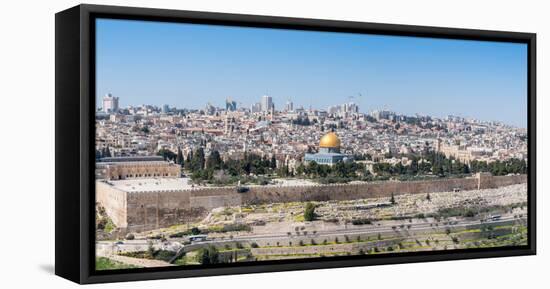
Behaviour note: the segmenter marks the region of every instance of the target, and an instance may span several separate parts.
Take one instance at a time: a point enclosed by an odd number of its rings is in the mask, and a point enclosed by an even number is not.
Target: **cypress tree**
[[[176,163],[180,165],[181,166],[183,166],[183,161],[184,163],[183,156],[180,146],[179,148],[178,146],[178,150],[176,159]]]

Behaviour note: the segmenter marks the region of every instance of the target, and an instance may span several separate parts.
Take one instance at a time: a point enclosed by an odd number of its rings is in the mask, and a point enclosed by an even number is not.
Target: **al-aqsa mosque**
[[[340,153],[340,148],[341,142],[337,135],[333,132],[329,132],[320,139],[319,148],[319,152],[314,154],[306,153],[304,158],[305,162],[309,162],[313,161],[319,164],[332,166],[333,165],[340,161],[347,162],[352,160],[352,156],[345,154]]]

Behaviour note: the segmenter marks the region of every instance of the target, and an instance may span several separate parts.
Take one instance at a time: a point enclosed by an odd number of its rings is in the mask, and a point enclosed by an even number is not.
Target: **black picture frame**
[[[78,283],[93,283],[234,274],[374,265],[526,255],[536,255],[536,34],[511,32],[356,22],[202,12],[95,5],[84,4],[57,13],[55,17],[55,65],[56,139],[55,248],[55,274]],[[524,43],[528,45],[528,185],[528,246],[481,249],[468,249],[361,256],[335,257],[311,260],[269,261],[226,266],[214,265],[198,268],[167,267],[161,268],[128,269],[103,272],[95,272],[95,212],[94,163],[95,70],[94,63],[95,33],[94,19],[98,17],[173,22],[212,24],[251,27],[262,27],[320,31],[344,32],[440,38]]]

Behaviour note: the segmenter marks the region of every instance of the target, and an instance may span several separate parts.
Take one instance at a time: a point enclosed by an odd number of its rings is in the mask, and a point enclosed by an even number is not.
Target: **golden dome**
[[[339,148],[340,146],[340,141],[338,137],[334,132],[329,132],[331,133],[328,133],[321,138],[319,146],[322,148]]]

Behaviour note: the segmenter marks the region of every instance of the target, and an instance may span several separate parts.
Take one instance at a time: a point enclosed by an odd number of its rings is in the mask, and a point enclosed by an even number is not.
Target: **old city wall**
[[[527,175],[515,175],[513,176],[497,176],[492,178],[494,178],[496,187],[506,186],[521,183],[527,183]]]
[[[241,194],[243,204],[256,204],[270,202],[316,201],[335,200],[345,200],[366,198],[389,197],[392,193],[396,195],[409,193],[413,194],[418,193],[428,193],[450,191],[455,189],[464,190],[468,190],[494,188],[516,184],[523,183],[527,181],[526,175],[501,176],[481,175],[474,177],[435,180],[400,182],[385,182],[350,184],[340,184],[305,186],[284,186],[251,187],[249,191]],[[237,194],[234,189],[232,194]]]
[[[243,194],[243,203],[255,204],[269,202],[315,201],[338,200],[344,200],[383,197],[390,196],[392,193],[396,195],[408,193],[422,193],[448,191],[457,188],[464,190],[478,189],[478,182],[476,178],[462,178],[460,179],[454,179],[423,181],[403,182],[386,182],[372,183],[350,184],[336,184],[326,185],[304,186],[266,187],[252,187],[249,192]]]
[[[495,188],[505,186],[507,186],[520,183],[526,183],[527,181],[527,175],[513,175],[511,176],[486,176],[488,179],[485,184],[480,185],[483,188]]]
[[[98,201],[102,203],[111,217],[118,227],[127,227],[129,231],[142,231],[195,221],[206,216],[211,209],[219,207],[278,202],[311,201],[342,200],[383,197],[389,197],[392,193],[396,195],[408,193],[421,193],[450,191],[455,189],[468,190],[492,188],[521,183],[528,181],[525,175],[505,176],[477,175],[476,177],[406,182],[390,182],[301,186],[250,186],[247,192],[240,193],[233,187],[197,188],[187,190],[125,193],[120,191],[112,193],[113,187],[98,186]]]
[[[190,191],[166,191],[144,192],[136,192],[128,194],[127,212],[128,210],[128,229],[131,231],[142,231],[171,226],[175,224],[184,224],[205,215],[207,209],[200,207],[192,207],[190,204]]]
[[[140,231],[166,227],[176,224],[184,224],[205,217],[211,209],[226,206],[236,206],[242,204],[241,196],[235,192],[235,188],[214,188],[208,189],[173,191],[139,192],[128,194],[127,210],[128,212],[128,229],[131,231]]]
[[[102,205],[106,212],[113,222],[117,227],[127,227],[128,224],[127,219],[127,193],[116,189],[113,186],[103,182],[96,182],[96,201]]]

